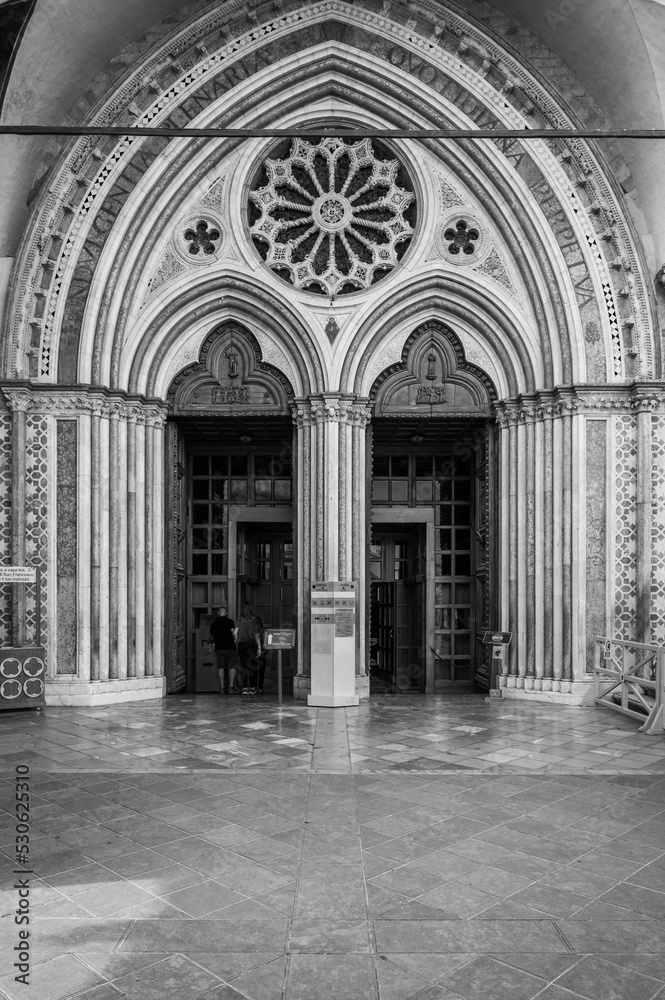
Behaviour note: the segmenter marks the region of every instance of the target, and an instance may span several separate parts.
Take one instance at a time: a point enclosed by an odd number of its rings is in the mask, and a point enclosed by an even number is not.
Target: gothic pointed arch
[[[377,12],[369,2],[325,1],[279,13],[269,2],[237,13],[215,5],[185,8],[127,51],[94,83],[73,110],[71,120],[87,124],[195,125],[293,125],[294,132],[336,110],[326,123],[352,120],[372,126],[451,125],[526,128],[577,124],[598,114],[562,65],[550,60],[547,82],[534,65],[547,54],[539,42],[528,57],[510,43],[510,21],[489,16],[480,20],[452,5],[426,4],[408,12],[398,3]],[[159,274],[162,298],[170,296],[197,271],[224,269],[234,277],[252,272],[279,297],[279,277],[268,276],[248,236],[245,203],[249,174],[267,153],[269,144],[238,141],[177,143],[157,136],[96,139],[91,137],[51,143],[43,169],[49,180],[36,189],[32,220],[16,262],[3,344],[3,371],[9,378],[21,373],[43,382],[82,380],[123,390]],[[576,381],[617,382],[661,372],[660,343],[641,245],[616,177],[629,182],[613,148],[607,157],[593,142],[495,140],[457,143],[451,157],[436,143],[421,143],[414,158],[411,144],[395,143],[395,150],[415,164],[415,187],[440,204],[413,240],[408,267],[384,279],[396,289],[429,260],[444,274],[466,270],[479,285],[497,281],[509,293],[513,267],[520,305],[541,341],[538,351],[544,386]],[[472,254],[451,257],[444,233],[462,223],[475,232],[474,212],[484,228],[496,227],[497,247],[481,271]],[[202,225],[209,240],[200,254],[178,255],[178,242]],[[311,304],[306,293],[291,297],[301,319]],[[359,303],[372,289],[352,292]]]
[[[237,323],[230,322],[221,324],[210,332],[201,346],[197,360],[184,368],[173,378],[168,390],[167,399],[172,416],[289,416],[294,394],[293,388],[286,376],[273,365],[264,361],[259,343],[247,328]]]

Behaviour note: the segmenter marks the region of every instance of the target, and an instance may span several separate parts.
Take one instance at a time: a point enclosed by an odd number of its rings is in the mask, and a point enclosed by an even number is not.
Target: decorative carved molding
[[[167,408],[162,401],[130,396],[124,393],[113,393],[109,390],[93,388],[86,392],[84,387],[73,390],[63,390],[56,387],[35,385],[31,389],[25,388],[16,389],[6,384],[0,386],[12,409],[31,413],[58,416],[69,416],[79,414],[93,415],[151,424],[157,426],[163,425],[167,417]]]
[[[636,412],[665,413],[665,382],[652,384],[641,382],[626,385],[584,386],[559,387],[554,390],[537,392],[533,396],[497,401],[494,406],[494,414],[498,425],[502,427],[514,422],[529,420],[543,420],[594,412],[629,415]]]
[[[353,397],[341,397],[337,395],[329,395],[324,394],[296,400],[292,405],[293,422],[299,428],[332,422],[346,424],[353,426],[365,427],[372,418],[373,408],[367,401],[358,400]]]

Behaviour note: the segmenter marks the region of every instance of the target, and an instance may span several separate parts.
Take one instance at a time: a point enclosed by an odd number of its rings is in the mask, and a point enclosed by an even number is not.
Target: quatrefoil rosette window
[[[309,140],[299,138],[288,140],[264,161],[249,195],[250,233],[255,246],[268,267],[297,288],[328,295],[344,294],[366,288],[381,279],[399,264],[413,236],[416,214],[415,195],[403,165],[380,143],[365,139],[356,142],[334,137]]]
[[[178,223],[174,233],[174,246],[182,260],[190,264],[210,264],[220,256],[225,236],[221,221],[214,215],[207,212],[191,214]]]
[[[468,210],[458,206],[453,213],[448,213],[439,224],[437,231],[437,241],[440,253],[448,262],[461,266],[475,266],[482,262],[490,251],[492,243],[486,228],[472,210]]]

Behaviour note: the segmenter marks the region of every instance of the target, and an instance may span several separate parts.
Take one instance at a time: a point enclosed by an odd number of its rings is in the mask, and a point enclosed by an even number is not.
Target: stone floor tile
[[[440,921],[414,920],[394,921],[379,919],[374,921],[375,935],[378,953],[401,952],[442,954],[451,953],[459,954],[465,952],[491,954],[515,949],[516,944],[533,953],[559,953],[562,939],[549,921],[509,920],[468,921],[451,919]]]
[[[105,983],[99,986],[83,992],[75,994],[75,1000],[129,1000],[128,996],[109,983]],[[74,995],[70,995],[68,1000],[73,999]]]
[[[665,868],[659,866],[654,862],[642,868],[630,875],[626,881],[630,884],[665,892]]]
[[[541,879],[543,883],[573,892],[592,899],[601,895],[618,882],[621,878],[612,876],[608,868],[606,876],[585,871],[573,863],[556,871],[548,873]]]
[[[90,952],[85,954],[85,963],[89,966],[103,978],[110,981],[114,981],[125,975],[144,969],[168,957],[165,953],[142,953],[130,954],[115,953],[109,954]]]
[[[362,883],[333,885],[313,879],[301,879],[298,888],[294,919],[296,923],[309,919],[327,918],[345,921],[364,920],[366,916],[366,901],[365,890]]]
[[[369,952],[368,928],[364,919],[345,921],[330,919],[295,918],[291,926],[289,947],[292,953],[349,954],[363,954]]]
[[[531,1000],[547,985],[545,981],[530,974],[495,960],[489,956],[480,956],[461,969],[444,976],[440,981],[440,985],[454,993],[458,993],[472,1000],[486,1000],[490,996],[495,1000]]]
[[[167,902],[190,916],[199,917],[241,901],[244,897],[239,893],[213,880],[206,880],[195,885],[177,890],[167,894],[162,898]]]
[[[588,897],[584,896],[540,882],[529,886],[512,895],[511,902],[518,903],[540,910],[552,916],[570,916],[588,903]]]
[[[665,916],[665,893],[625,882],[607,891],[602,897],[602,901],[608,903],[632,910],[662,920]]]
[[[229,918],[210,920],[199,919],[162,921],[158,920],[139,921],[132,925],[120,946],[121,952],[179,952],[193,954],[199,952],[209,953],[220,947],[220,941],[228,951],[246,952],[284,951],[287,926],[286,918],[282,920],[266,911],[266,919],[260,920],[253,916],[249,918]]]
[[[427,985],[431,984],[431,980],[409,972],[382,956],[375,960],[375,969],[377,980],[379,1000],[403,1000],[420,994]]]
[[[209,988],[220,983],[217,976],[203,969],[193,961],[180,954],[171,956],[153,965],[121,977],[114,982],[115,986],[131,1000],[192,1000]]]
[[[368,1000],[379,1000],[376,990],[373,963],[371,958],[358,955],[348,955],[342,963],[337,955],[315,954],[295,954],[290,957],[287,983],[286,1000]]]
[[[501,898],[511,895],[529,884],[533,880],[528,877],[519,875],[489,866],[481,866],[466,874],[456,876],[456,882]]]
[[[83,962],[73,955],[65,954],[46,962],[35,964],[31,963],[28,987],[14,979],[15,971],[8,976],[0,979],[0,988],[10,1000],[16,1000],[27,995],[33,1000],[60,1000],[84,989],[99,985],[103,982],[102,977],[87,967]],[[3,955],[3,967],[6,960]],[[12,963],[7,961],[8,966]]]
[[[660,955],[665,956],[665,936],[660,922],[651,920],[628,919],[612,920],[571,918],[557,921],[557,925],[566,940],[576,954],[594,954],[611,956],[613,952],[626,952],[635,954]]]
[[[422,894],[418,898],[418,902],[439,908],[449,917],[457,917],[468,918],[478,915],[496,903],[496,897],[455,881],[449,881],[438,887]]]
[[[661,984],[658,980],[648,977],[633,969],[625,969],[604,958],[589,956],[557,980],[557,986],[568,989],[592,1000],[650,1000]]]
[[[580,957],[569,953],[546,955],[548,954],[532,954],[525,953],[508,953],[494,956],[497,960],[527,972],[547,982],[556,979],[573,966],[579,963]]]
[[[252,1000],[282,1000],[286,974],[287,958],[281,956],[273,961],[247,972],[242,973],[236,978],[232,979],[230,985]]]

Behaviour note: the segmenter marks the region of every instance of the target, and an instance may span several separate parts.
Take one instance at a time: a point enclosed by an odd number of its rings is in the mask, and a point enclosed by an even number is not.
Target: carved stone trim
[[[76,390],[60,390],[56,387],[35,385],[31,387],[14,388],[5,382],[0,388],[11,409],[26,412],[55,415],[88,414],[144,422],[156,426],[164,425],[167,415],[167,407],[161,400],[147,400],[143,397],[134,397],[124,393],[113,393],[109,390],[92,388],[87,393],[83,387]]]
[[[291,407],[292,411],[293,421],[298,428],[331,422],[353,426],[364,427],[372,420],[373,407],[365,400],[324,394],[295,400]]]

